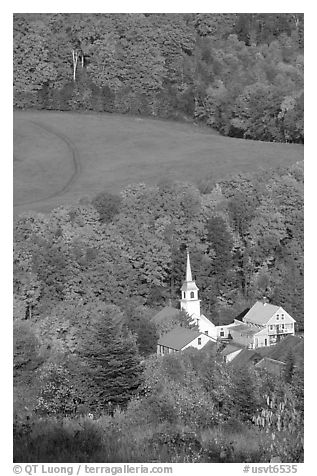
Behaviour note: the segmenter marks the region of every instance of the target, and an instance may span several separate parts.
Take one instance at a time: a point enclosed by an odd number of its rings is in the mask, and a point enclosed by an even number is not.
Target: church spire
[[[181,309],[185,311],[190,316],[195,316],[196,320],[200,318],[200,301],[198,298],[198,288],[194,280],[193,282],[191,267],[189,253],[187,249],[186,278],[181,288],[181,299],[180,301]]]
[[[190,261],[189,255],[189,251],[187,249],[187,258],[186,275],[186,282],[191,282],[192,280],[192,275]]]

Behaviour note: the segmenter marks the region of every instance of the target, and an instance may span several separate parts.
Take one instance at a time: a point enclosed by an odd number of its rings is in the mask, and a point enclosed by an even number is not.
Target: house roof
[[[276,375],[280,375],[282,370],[285,366],[286,365],[285,363],[268,357],[265,357],[257,363],[255,365],[256,368],[264,369]]]
[[[258,333],[261,329],[251,327],[246,324],[240,324],[242,325],[238,325],[230,327],[230,333],[239,332],[237,333],[243,334],[247,336],[251,336]]]
[[[248,322],[256,324],[260,324],[262,325],[267,323],[274,314],[281,307],[265,302],[257,301],[247,313],[243,319],[244,322]]]
[[[244,348],[244,346],[232,344],[231,343],[227,345],[226,346],[220,353],[224,356],[229,355],[231,355],[230,354],[239,350],[243,350]]]
[[[261,364],[263,367],[265,363],[273,367],[272,361],[275,362],[279,361],[281,366],[286,363],[289,353],[292,352],[296,365],[301,365],[304,357],[304,340],[296,336],[287,336],[280,343],[266,347],[262,347],[252,350],[246,349],[241,352],[233,359],[232,364],[236,367],[245,367],[246,365],[255,364],[265,358],[268,359]]]
[[[158,324],[166,320],[171,320],[177,316],[180,312],[180,310],[175,308],[171,306],[165,306],[163,309],[153,316],[151,320],[156,324]]]
[[[239,353],[237,355],[231,362],[231,366],[232,365],[236,368],[244,368],[248,365],[253,364],[255,364],[261,360],[265,355],[268,351],[268,347],[264,347],[254,350],[244,349]]]
[[[275,359],[279,361],[286,362],[286,361],[291,351],[292,355],[293,354],[295,361],[298,364],[302,363],[304,358],[304,340],[299,337],[290,335],[285,337],[281,342],[271,347],[270,348],[269,358]]]
[[[181,327],[177,327],[165,334],[159,339],[158,344],[176,350],[181,350],[185,346],[200,336],[205,334],[199,331],[196,331]]]

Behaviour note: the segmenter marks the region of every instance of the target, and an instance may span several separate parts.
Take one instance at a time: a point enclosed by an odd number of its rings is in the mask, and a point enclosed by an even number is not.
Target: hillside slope
[[[303,159],[303,147],[299,145],[269,143],[222,137],[203,128],[188,124],[108,114],[87,114],[60,112],[45,112],[27,111],[14,113],[14,210],[15,214],[30,210],[46,212],[59,205],[76,201],[84,196],[91,196],[103,190],[118,192],[128,184],[140,182],[153,183],[167,179],[195,182],[209,175],[216,180],[242,172],[251,172],[256,170],[289,165]]]

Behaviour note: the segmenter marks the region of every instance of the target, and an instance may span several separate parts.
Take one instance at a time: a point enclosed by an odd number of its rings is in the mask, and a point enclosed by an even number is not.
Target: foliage
[[[40,415],[60,415],[65,416],[74,413],[76,406],[75,402],[76,400],[76,393],[70,382],[70,375],[66,368],[53,364],[48,364],[41,368],[40,385],[37,405],[34,411]]]
[[[14,104],[19,108],[31,107],[62,110],[92,110],[136,114],[202,122],[227,135],[268,141],[303,142],[303,14],[201,14],[67,14],[14,14]],[[77,64],[73,61],[76,55],[80,58]]]
[[[68,419],[60,420],[45,417],[47,419],[37,419],[33,421],[20,421],[18,420],[14,422],[14,461],[18,462],[22,461],[29,462],[35,461],[40,462],[50,462],[54,463],[59,462],[93,462],[97,459],[101,461],[100,457],[96,458],[96,456],[102,448],[102,437],[91,420],[87,417],[82,420],[73,421]]]
[[[114,321],[108,309],[103,314],[101,319],[95,320],[82,339],[79,354],[84,360],[85,366],[82,370],[83,374],[83,379],[86,382],[84,395],[89,407],[94,411],[98,411],[113,408],[117,405],[125,405],[140,385],[140,377],[141,371],[140,362],[135,340],[124,328],[120,329]]]
[[[136,302],[132,300],[125,304],[125,315],[126,323],[128,328],[132,333],[136,335],[136,343],[138,348],[139,354],[145,357],[151,354],[156,353],[157,342],[159,338],[156,326],[152,323],[150,319],[150,315],[149,311],[145,307],[137,306]]]
[[[218,364],[209,360],[208,354],[192,349],[181,354],[162,358],[152,357],[146,362],[145,381],[140,393],[128,404],[127,409],[116,409],[111,416],[108,412],[100,415],[92,414],[84,416],[39,418],[34,416],[26,420],[17,417],[14,423],[14,461],[97,462],[212,462],[270,462],[273,457],[279,457],[283,463],[302,462],[302,406],[295,396],[299,386],[289,386],[280,381],[254,373],[255,382],[261,389],[258,409],[253,416],[254,423],[242,421],[249,415],[250,406],[241,406],[241,401],[235,401],[235,387],[242,378],[236,379],[227,366],[222,366],[222,374],[217,385],[215,379],[211,384],[206,374],[202,378],[201,371],[211,366],[210,376],[219,371]],[[224,399],[229,400],[231,413],[219,420],[214,391],[223,392]],[[249,390],[241,386],[240,393],[247,399]],[[207,418],[199,420],[205,414]]]
[[[112,194],[108,192],[102,192],[93,199],[92,204],[98,212],[102,223],[106,223],[111,222],[114,217],[119,211],[120,201],[120,197]]]
[[[13,329],[13,344],[14,348],[13,352],[14,374],[15,379],[29,371],[33,371],[43,362],[40,352],[40,342],[37,335],[30,322],[18,319],[14,322]]]
[[[297,462],[302,461],[303,455],[303,406],[299,405],[294,394],[292,387],[286,386],[279,389],[277,388],[273,394],[264,394],[264,400],[261,411],[253,417],[255,424],[264,428],[269,435],[271,441],[269,449],[271,455],[279,455],[282,461],[293,461]]]

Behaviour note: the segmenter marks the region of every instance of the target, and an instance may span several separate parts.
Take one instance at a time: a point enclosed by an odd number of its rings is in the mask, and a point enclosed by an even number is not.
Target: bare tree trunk
[[[76,75],[78,59],[78,52],[74,50],[72,50],[73,66],[73,80],[75,83],[76,79]]]

